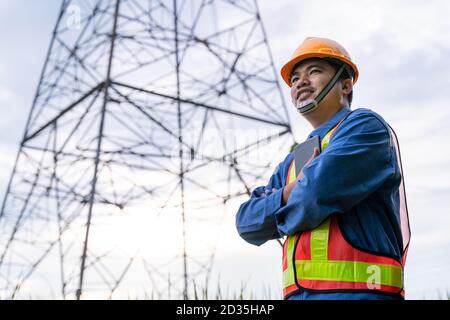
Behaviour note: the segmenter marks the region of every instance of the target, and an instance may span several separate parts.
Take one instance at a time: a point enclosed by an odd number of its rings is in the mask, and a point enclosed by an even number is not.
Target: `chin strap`
[[[306,113],[315,109],[318,105],[329,92],[338,80],[345,68],[345,64],[342,64],[341,66],[336,73],[324,88],[315,99],[311,99],[311,101],[305,105],[297,108],[298,112],[302,114]]]

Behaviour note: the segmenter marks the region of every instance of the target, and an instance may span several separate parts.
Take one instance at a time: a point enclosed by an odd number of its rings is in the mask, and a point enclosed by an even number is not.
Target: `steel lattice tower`
[[[65,0],[62,4],[16,160],[0,211],[0,298],[37,297],[41,295],[64,298],[133,296],[133,292],[144,292],[157,298],[190,298],[194,280],[200,287],[211,273],[220,225],[230,201],[249,194],[251,189],[269,175],[278,161],[280,152],[286,152],[293,141],[291,128],[256,1],[210,0],[147,0]]]

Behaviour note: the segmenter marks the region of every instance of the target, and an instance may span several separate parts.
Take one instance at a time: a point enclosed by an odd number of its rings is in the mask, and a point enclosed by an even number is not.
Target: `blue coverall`
[[[341,230],[346,239],[356,248],[385,255],[399,259],[402,254],[402,238],[399,219],[399,190],[401,175],[394,146],[386,123],[379,115],[368,109],[359,108],[352,112],[347,108],[342,108],[329,120],[311,132],[310,137],[319,135],[321,139],[349,113],[351,113],[340,126],[335,133],[326,149],[308,165],[304,167],[304,178],[296,183],[286,204],[282,206],[282,194],[286,181],[287,171],[293,158],[292,152],[277,166],[267,185],[258,187],[253,191],[249,200],[241,204],[236,216],[236,227],[241,237],[249,243],[259,246],[269,240],[276,239],[301,231],[314,229],[331,214],[338,214]],[[397,299],[400,297],[375,293],[319,293],[303,290],[288,299]]]

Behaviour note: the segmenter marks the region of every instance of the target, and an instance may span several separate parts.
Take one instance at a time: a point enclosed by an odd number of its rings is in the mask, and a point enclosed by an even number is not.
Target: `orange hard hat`
[[[295,65],[301,61],[310,58],[326,58],[339,60],[347,65],[353,72],[353,83],[356,83],[359,74],[357,66],[352,62],[350,56],[343,46],[332,40],[324,38],[312,37],[308,37],[303,42],[295,51],[290,61],[289,61],[281,68],[281,76],[288,86],[291,86],[291,74]]]

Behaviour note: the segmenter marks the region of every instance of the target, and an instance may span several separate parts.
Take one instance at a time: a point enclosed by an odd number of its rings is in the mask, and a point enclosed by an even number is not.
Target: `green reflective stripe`
[[[287,255],[287,268],[283,273],[283,280],[284,286],[285,288],[291,285],[295,284],[294,270],[293,267],[293,257],[294,253],[295,241],[296,237],[294,236],[288,236],[286,240],[288,242]]]
[[[334,131],[334,129],[330,131],[322,138],[321,145],[322,152],[328,145],[330,140],[330,139]]]
[[[295,181],[296,177],[295,162],[295,158],[292,163],[291,169],[288,175],[288,180],[290,180],[286,183],[288,184],[294,181]]]
[[[293,265],[293,258],[296,238],[295,235],[292,235],[287,237],[286,241],[288,246],[287,249],[287,257],[286,255],[287,262],[287,268],[283,272],[283,279],[284,289],[295,284],[295,277]],[[296,177],[295,160],[293,160],[292,163],[291,168],[288,174],[288,179],[287,184],[291,183],[291,182],[295,181]]]
[[[330,224],[330,217],[320,224],[318,227],[311,231],[310,243],[311,253],[311,260],[328,260],[328,243]]]
[[[369,263],[364,262],[342,261],[297,261],[295,262],[298,280],[315,280],[345,282],[362,282],[367,283],[368,289],[372,289],[376,288],[376,285],[387,285],[395,287],[402,288],[403,284],[402,267]]]
[[[293,270],[292,269],[288,269],[283,272],[283,278],[284,288],[286,288],[295,284],[294,275]]]
[[[311,257],[312,260],[328,260],[328,242],[330,222],[330,218],[328,218],[319,226],[313,230],[312,230],[310,239]],[[321,144],[322,152],[328,145],[330,139],[335,130],[333,129],[327,133],[322,139]]]

